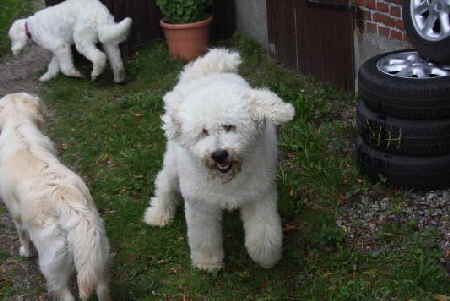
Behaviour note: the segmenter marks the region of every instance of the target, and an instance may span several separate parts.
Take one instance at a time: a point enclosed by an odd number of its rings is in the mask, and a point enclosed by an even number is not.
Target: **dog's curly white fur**
[[[275,181],[277,161],[277,142],[275,126],[293,119],[294,109],[292,105],[284,102],[275,94],[266,89],[254,89],[241,77],[236,73],[241,60],[239,54],[223,49],[213,49],[208,53],[185,67],[175,88],[164,96],[165,113],[162,117],[167,142],[162,171],[158,174],[155,184],[155,195],[145,213],[144,220],[148,224],[162,226],[168,224],[175,214],[176,198],[179,192],[185,201],[185,211],[192,262],[195,267],[207,270],[221,269],[223,262],[222,233],[221,226],[222,210],[240,208],[241,216],[244,226],[246,247],[252,259],[265,268],[271,267],[281,258],[282,240],[282,230],[280,218],[277,209],[277,193]]]
[[[40,269],[46,278],[49,291],[56,296],[57,300],[68,301],[75,300],[69,289],[69,282],[74,266],[77,272],[77,279],[81,299],[86,300],[95,288],[100,301],[110,301],[108,280],[109,244],[102,221],[98,213],[88,189],[80,177],[60,163],[56,157],[53,145],[49,138],[40,132],[39,127],[44,122],[43,105],[38,98],[25,93],[8,94],[0,100],[0,196],[7,206],[17,229],[21,245],[19,251],[21,256],[27,257],[32,255],[31,241],[38,251]]]
[[[42,9],[28,18],[16,20],[11,26],[9,33],[11,41],[11,49],[14,55],[19,54],[31,38],[39,46],[52,52],[53,56],[45,74],[40,77],[40,81],[48,81],[61,72],[67,76],[78,77],[82,76],[73,63],[70,45],[75,44],[78,51],[93,63],[91,78],[96,79],[104,70],[108,58],[113,70],[115,82],[123,82],[125,78],[125,71],[118,45],[125,40],[129,32],[132,22],[131,18],[126,18],[119,23],[114,23],[114,18],[103,4],[98,0],[67,0],[59,4]],[[106,55],[95,46],[98,41],[102,43]]]

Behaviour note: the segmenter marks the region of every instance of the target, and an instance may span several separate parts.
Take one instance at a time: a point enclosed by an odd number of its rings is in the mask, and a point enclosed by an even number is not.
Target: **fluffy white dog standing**
[[[71,45],[75,43],[77,50],[93,63],[91,78],[96,79],[104,70],[106,63],[106,55],[95,46],[98,41],[102,43],[113,70],[115,82],[123,82],[125,78],[125,72],[120,52],[119,44],[125,40],[130,29],[132,21],[130,18],[126,18],[119,23],[114,23],[114,18],[103,4],[98,0],[67,0],[57,5],[48,7],[25,19],[16,20],[12,25],[9,31],[9,36],[11,40],[11,50],[15,56],[25,47],[28,41],[32,40],[41,47],[51,51],[53,55],[47,71],[39,80],[48,81],[57,75],[60,71],[67,76],[78,77],[82,76],[73,63],[71,51]]]
[[[251,258],[265,268],[271,267],[281,258],[282,238],[282,230],[280,218],[277,209],[277,193],[275,181],[277,162],[277,139],[275,126],[291,120],[294,115],[293,105],[285,103],[275,94],[265,89],[254,89],[240,76],[236,72],[241,60],[239,54],[222,49],[215,49],[185,67],[175,88],[164,97],[165,113],[162,117],[167,142],[162,169],[156,178],[156,192],[145,214],[144,221],[149,224],[162,226],[170,222],[175,213],[176,197],[179,191],[185,201],[185,211],[192,262],[195,267],[207,270],[220,269],[223,263],[222,230],[221,226],[222,210],[240,208],[245,232],[245,244]]]
[[[21,245],[19,255],[27,257],[32,255],[31,241],[38,251],[40,269],[46,278],[49,291],[56,296],[57,300],[68,301],[75,300],[69,289],[69,282],[74,266],[77,272],[77,280],[81,299],[86,300],[95,288],[100,301],[110,301],[108,283],[109,244],[103,224],[88,189],[80,177],[60,163],[56,157],[53,145],[49,138],[41,133],[37,127],[43,123],[42,106],[39,99],[25,93],[8,94],[0,100],[0,196],[6,204],[17,229]]]

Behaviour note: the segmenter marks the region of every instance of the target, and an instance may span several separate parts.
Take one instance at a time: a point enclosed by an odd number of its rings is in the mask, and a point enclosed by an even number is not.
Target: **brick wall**
[[[358,21],[360,32],[375,33],[390,39],[403,40],[408,40],[404,29],[404,25],[402,19],[402,0],[353,0],[358,8]]]

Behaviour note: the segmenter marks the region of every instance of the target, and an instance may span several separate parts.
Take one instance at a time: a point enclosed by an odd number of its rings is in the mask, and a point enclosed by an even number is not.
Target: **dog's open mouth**
[[[227,162],[225,163],[218,163],[216,164],[216,168],[222,173],[226,173],[231,170],[232,166],[232,162]]]

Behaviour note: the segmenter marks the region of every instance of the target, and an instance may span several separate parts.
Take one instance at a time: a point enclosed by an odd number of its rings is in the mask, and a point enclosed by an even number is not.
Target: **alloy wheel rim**
[[[378,70],[390,76],[394,77],[416,79],[426,79],[450,76],[450,65],[438,65],[424,59],[419,56],[417,51],[409,51],[405,52],[392,53],[382,57],[377,61],[376,66]]]
[[[410,0],[410,13],[415,31],[424,39],[428,41],[440,41],[450,36],[450,21],[449,17],[450,13],[450,0]]]

